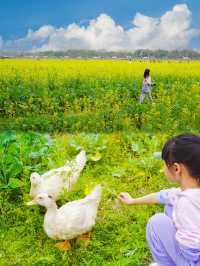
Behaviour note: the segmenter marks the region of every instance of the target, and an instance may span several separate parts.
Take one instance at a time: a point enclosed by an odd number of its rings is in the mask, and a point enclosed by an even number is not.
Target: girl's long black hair
[[[173,137],[166,142],[162,150],[162,158],[168,166],[172,165],[174,163],[180,163],[186,166],[191,176],[194,177],[200,184],[200,136],[195,135],[191,134],[182,134],[184,135],[180,135]]]
[[[145,69],[144,74],[144,78],[147,78],[150,74],[150,69]]]

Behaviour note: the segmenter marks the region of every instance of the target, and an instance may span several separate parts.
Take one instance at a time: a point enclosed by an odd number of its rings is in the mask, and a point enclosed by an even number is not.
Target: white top
[[[194,248],[200,248],[200,188],[195,188],[187,189],[183,191],[179,188],[172,188],[170,189],[162,190],[156,195],[159,202],[165,204],[169,204],[173,206],[172,219],[174,223],[177,230],[176,233],[176,238],[179,243],[187,247]]]
[[[145,93],[146,93],[150,90],[152,82],[151,81],[151,76],[147,76],[149,77],[144,78],[142,85],[142,92]]]

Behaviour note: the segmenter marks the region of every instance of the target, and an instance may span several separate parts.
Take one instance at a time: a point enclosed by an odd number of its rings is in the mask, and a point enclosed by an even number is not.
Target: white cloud
[[[172,10],[166,12],[159,18],[155,18],[144,15],[140,13],[136,14],[132,22],[132,27],[126,31],[122,26],[116,24],[112,18],[106,14],[100,14],[96,19],[90,20],[87,26],[81,26],[75,23],[69,25],[65,28],[56,28],[50,25],[44,25],[35,31],[29,30],[27,34],[24,38],[13,41],[5,41],[3,47],[8,49],[27,50],[38,50],[42,51],[49,50],[87,49],[100,50],[100,49],[116,51],[123,50],[148,49],[167,49],[167,50],[188,48],[191,40],[200,35],[200,30],[191,28],[191,23],[192,15],[186,3],[173,6]]]
[[[8,49],[13,50],[18,50],[22,51],[33,50],[31,49],[42,47],[47,41],[48,43],[48,38],[52,35],[55,30],[56,29],[52,26],[48,25],[41,26],[38,30],[34,31],[30,29],[28,31],[27,35],[23,38],[12,41],[5,41],[4,44],[3,48],[6,50]]]
[[[145,16],[139,13],[137,13],[133,21],[134,27],[127,32],[130,42],[136,49],[140,48],[161,49],[173,50],[171,49],[182,49],[187,48],[191,40],[195,37],[200,36],[200,29],[191,29],[191,13],[186,4],[181,4],[179,5],[175,5],[172,10],[168,11],[158,19]]]

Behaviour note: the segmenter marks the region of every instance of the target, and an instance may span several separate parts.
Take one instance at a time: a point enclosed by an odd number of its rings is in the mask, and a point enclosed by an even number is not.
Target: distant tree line
[[[54,51],[32,52],[28,52],[6,51],[0,51],[0,57],[4,58],[9,57],[32,57],[67,58],[81,58],[85,59],[96,58],[101,58],[126,59],[130,60],[137,59],[186,59],[184,60],[191,59],[196,59],[196,60],[200,59],[200,52],[193,50],[174,50],[170,51],[166,50],[155,50],[141,49],[132,52],[124,51],[114,52],[110,51],[110,52],[102,50],[101,51],[89,50],[76,50],[58,51]]]

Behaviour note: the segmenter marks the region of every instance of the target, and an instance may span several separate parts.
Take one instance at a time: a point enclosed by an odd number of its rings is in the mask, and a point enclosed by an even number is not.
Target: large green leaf
[[[9,180],[8,187],[14,189],[14,188],[18,188],[23,186],[23,182],[20,180],[16,178],[10,178]]]
[[[6,132],[2,132],[0,135],[0,145],[5,147],[6,146],[10,144],[12,142],[16,140],[16,134],[14,132],[10,131],[4,131]]]
[[[23,164],[22,161],[18,160],[20,159],[16,157],[9,154],[6,157],[5,155],[4,165],[4,169],[3,169],[5,176],[7,176],[11,178],[11,177],[13,178],[15,177],[22,172],[23,168]]]

